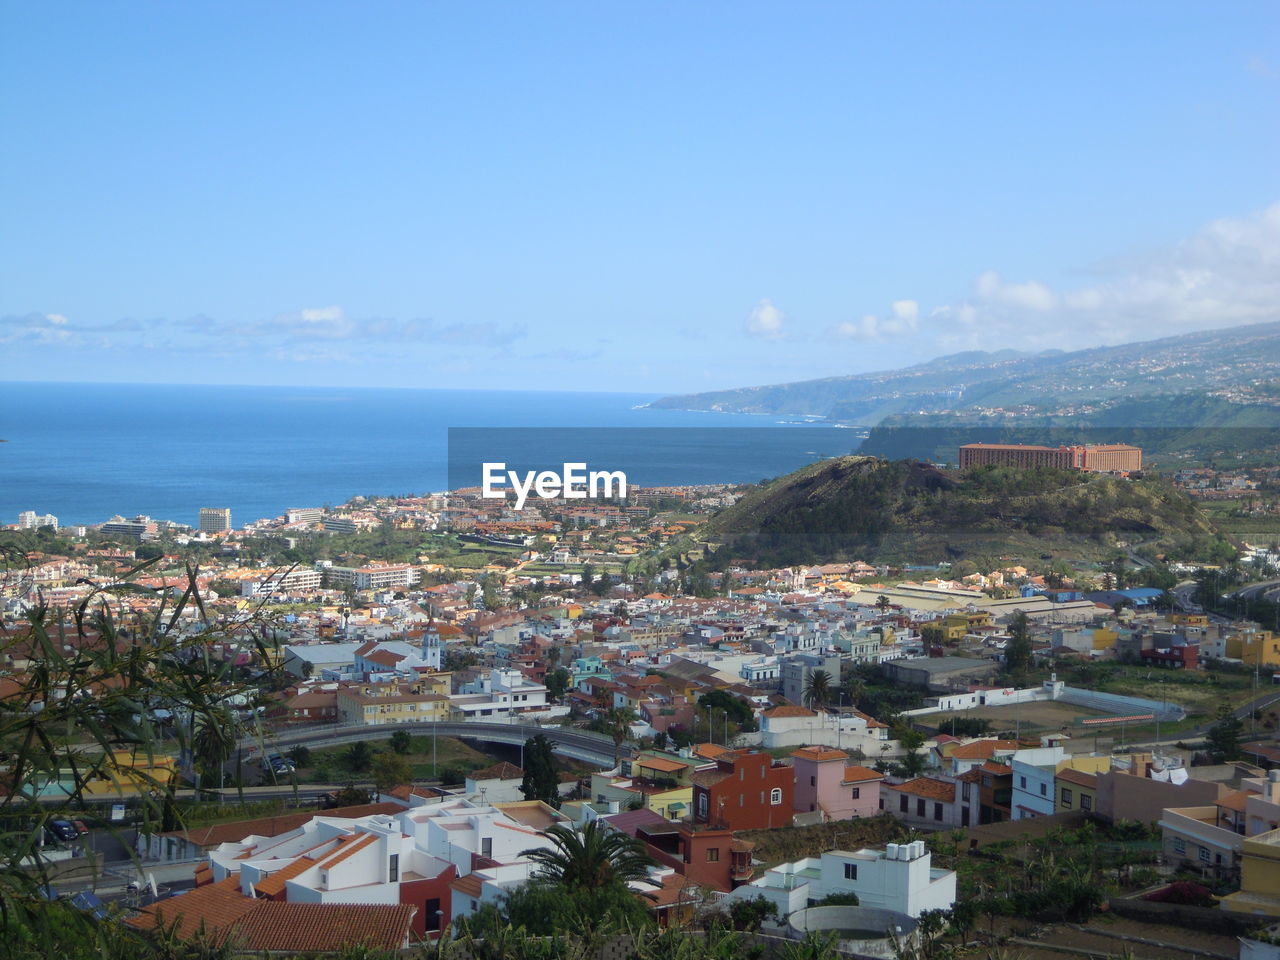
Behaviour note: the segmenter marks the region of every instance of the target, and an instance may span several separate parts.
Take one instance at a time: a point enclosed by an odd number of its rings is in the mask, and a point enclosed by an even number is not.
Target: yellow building
[[[1111,761],[1110,756],[1090,756],[1082,755],[1065,759],[1057,765],[1055,777],[1054,812],[1074,812],[1093,813],[1097,811],[1098,791],[1098,775],[1110,771]]]
[[[1226,639],[1225,650],[1227,658],[1237,659],[1249,666],[1259,665],[1271,667],[1280,666],[1280,638],[1271,631],[1249,627],[1238,630]]]
[[[1280,917],[1280,830],[1272,830],[1243,840],[1241,850],[1241,890],[1221,898],[1220,907],[1230,912],[1275,918]]]
[[[373,725],[410,721],[447,721],[450,717],[450,702],[447,696],[438,692],[440,681],[429,678],[413,683],[360,684],[339,689],[337,696],[337,709],[340,722]],[[433,677],[448,677],[444,673]]]

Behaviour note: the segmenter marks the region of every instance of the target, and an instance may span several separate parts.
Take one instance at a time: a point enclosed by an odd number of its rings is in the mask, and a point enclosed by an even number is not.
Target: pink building
[[[883,775],[867,767],[848,764],[848,754],[841,750],[822,746],[807,746],[792,752],[795,781],[793,807],[800,813],[821,811],[826,820],[842,820],[879,815],[880,787]]]

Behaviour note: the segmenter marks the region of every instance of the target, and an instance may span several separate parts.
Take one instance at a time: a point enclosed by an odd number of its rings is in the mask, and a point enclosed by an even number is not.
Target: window
[[[706,862],[711,863],[719,862],[720,858],[720,852],[719,848],[708,848],[706,852]]]
[[[900,812],[906,813],[908,810],[909,802],[909,798],[905,795],[900,795]]]
[[[857,880],[858,876],[857,868],[857,864],[845,862],[844,867],[844,878],[848,880]]]
[[[1040,786],[1040,792],[1041,796],[1047,796],[1047,783],[1042,783],[1038,786]]]
[[[1173,848],[1176,853],[1181,854],[1185,854],[1186,850],[1186,844],[1183,838],[1174,836],[1173,841]]]
[[[699,793],[698,798],[698,812],[700,817],[705,820],[708,814],[708,794],[704,793]],[[603,797],[600,798],[603,802]]]
[[[962,799],[965,801],[969,801],[970,797],[970,784],[966,782],[962,784]]]
[[[1073,798],[1072,791],[1064,787],[1061,792],[1061,802],[1064,807],[1072,807]]]
[[[856,800],[860,798],[860,787],[852,787],[852,799]]]
[[[424,902],[425,922],[425,929],[428,931],[437,931],[441,929],[441,924],[442,918],[439,898],[429,898]]]
[[[493,841],[491,837],[484,837],[481,842],[481,856],[488,858],[492,858],[492,853]]]
[[[399,854],[391,854],[389,858],[389,864],[388,881],[393,883],[398,881],[398,868]]]
[[[780,805],[782,802],[782,790],[779,788],[773,788],[770,792],[770,805]]]
[[[808,779],[810,779],[810,786],[815,786],[816,784],[816,776],[812,776]]]
[[[1020,776],[1020,789],[1026,789],[1026,780],[1025,776]]]
[[[1082,794],[1080,798],[1080,809],[1083,811],[1088,812],[1092,810],[1092,806],[1093,798],[1086,794]]]
[[[1211,855],[1210,851],[1207,847],[1201,846],[1199,848],[1199,857],[1200,861],[1207,863],[1211,862]]]
[[[916,812],[917,816],[924,817],[925,813],[926,801],[922,798],[917,798]]]

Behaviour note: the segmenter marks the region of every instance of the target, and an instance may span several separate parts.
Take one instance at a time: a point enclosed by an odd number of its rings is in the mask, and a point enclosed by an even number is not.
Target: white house
[[[487,675],[465,686],[459,694],[450,698],[451,707],[464,715],[464,719],[510,719],[518,714],[534,710],[546,709],[546,686],[528,681],[518,670],[507,670],[495,668]]]
[[[781,915],[786,916],[834,894],[856,894],[860,906],[894,912],[917,918],[926,910],[948,910],[956,901],[956,872],[931,868],[931,854],[923,841],[901,844],[889,844],[884,851],[867,848],[856,851],[827,851],[818,858],[809,858],[771,868],[761,877],[733,891],[729,899],[751,899],[762,896],[774,903]]]

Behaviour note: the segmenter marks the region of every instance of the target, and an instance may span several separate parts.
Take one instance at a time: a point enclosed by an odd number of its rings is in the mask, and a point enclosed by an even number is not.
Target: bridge
[[[255,736],[246,737],[239,744],[247,757],[255,756],[258,748],[264,745],[278,753],[301,744],[309,747],[343,745],[358,741],[382,740],[401,730],[417,735],[434,735],[521,746],[529,739],[540,734],[550,740],[554,752],[569,758],[606,768],[614,766],[615,746],[613,739],[602,734],[572,728],[550,725],[510,723],[413,721],[371,725],[351,724],[277,728],[265,737]],[[620,752],[623,758],[630,757],[631,749],[625,742]]]

